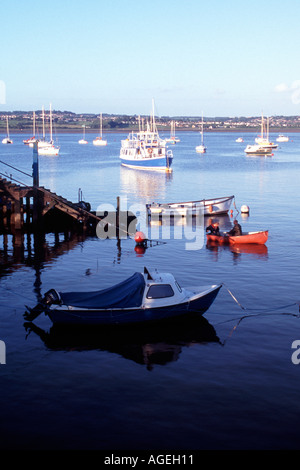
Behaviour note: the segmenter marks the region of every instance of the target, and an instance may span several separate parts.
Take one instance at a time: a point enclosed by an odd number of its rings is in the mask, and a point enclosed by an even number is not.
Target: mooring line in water
[[[286,305],[274,308],[260,309],[247,308],[242,305],[228,288],[223,282],[222,284],[233,299],[240,307],[241,309],[246,311],[261,312],[271,312],[276,310],[280,310],[295,306],[299,306],[298,307],[300,313],[300,304],[299,302],[295,302],[291,304]]]

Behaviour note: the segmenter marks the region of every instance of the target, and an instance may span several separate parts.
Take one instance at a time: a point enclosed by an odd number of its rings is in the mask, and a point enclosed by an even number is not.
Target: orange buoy
[[[140,256],[144,254],[146,250],[146,247],[141,245],[138,245],[138,243],[135,247],[135,251],[138,256]]]
[[[137,233],[136,231],[135,238],[134,236],[135,241],[137,244],[141,244],[145,242],[146,241],[146,237],[144,233],[140,231],[138,231]]]

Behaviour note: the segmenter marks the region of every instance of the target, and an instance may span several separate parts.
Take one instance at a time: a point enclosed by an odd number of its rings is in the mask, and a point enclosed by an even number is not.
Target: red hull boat
[[[261,245],[266,243],[268,239],[268,231],[260,231],[256,232],[249,232],[239,236],[219,236],[211,234],[207,234],[207,241],[209,241],[221,244],[261,244]]]

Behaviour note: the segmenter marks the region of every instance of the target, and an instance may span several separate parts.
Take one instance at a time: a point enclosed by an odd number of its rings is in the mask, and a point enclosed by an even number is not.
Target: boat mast
[[[8,120],[8,116],[6,116],[7,126],[7,138],[9,138],[9,129]]]
[[[45,141],[45,131],[44,116],[44,106],[42,106],[42,115],[43,131],[43,141]]]
[[[202,119],[201,134],[201,143],[203,146],[203,111],[202,113]]]
[[[35,136],[35,113],[33,110],[33,136]]]
[[[50,141],[51,145],[53,143],[52,134],[52,115],[51,102],[50,105]]]
[[[154,101],[152,98],[152,132],[155,132],[155,123],[154,108]]]
[[[102,140],[102,112],[100,115],[100,137]]]

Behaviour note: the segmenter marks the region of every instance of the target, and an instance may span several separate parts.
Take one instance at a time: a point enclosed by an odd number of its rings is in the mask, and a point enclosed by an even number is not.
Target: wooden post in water
[[[42,193],[38,190],[39,186],[39,173],[38,150],[38,142],[36,141],[33,148],[33,163],[32,167],[33,171],[32,177],[33,175],[33,224],[35,228],[39,227],[41,223],[43,203]]]

